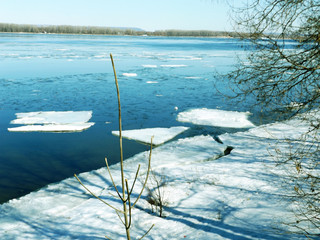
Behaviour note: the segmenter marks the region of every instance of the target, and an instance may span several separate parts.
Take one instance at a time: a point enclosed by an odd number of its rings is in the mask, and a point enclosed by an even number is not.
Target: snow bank
[[[131,237],[141,237],[151,225],[155,224],[147,238],[156,240],[169,239],[195,239],[199,240],[216,239],[266,240],[305,239],[305,236],[289,234],[285,228],[281,229],[280,223],[286,220],[294,220],[294,216],[290,211],[290,201],[284,197],[281,187],[281,179],[270,152],[270,147],[278,143],[278,138],[295,139],[297,131],[302,132],[305,127],[302,121],[296,119],[290,121],[260,126],[246,131],[218,136],[225,144],[217,143],[211,136],[199,136],[177,140],[155,148],[152,153],[152,170],[159,176],[163,176],[164,183],[161,189],[167,205],[164,210],[165,219],[155,216],[147,199],[147,191],[145,191],[132,213],[133,219],[131,229]],[[18,199],[11,200],[7,203],[0,205],[0,239],[100,239],[104,239],[106,235],[112,239],[125,239],[125,232],[121,223],[114,211],[99,201],[89,196],[73,177],[51,185]],[[103,199],[117,207],[122,206],[110,193],[115,195],[106,168],[78,175],[84,184]],[[125,176],[132,183],[138,164],[141,164],[140,178],[136,183],[132,196],[135,198],[140,190],[145,173],[149,151],[138,154],[124,162]],[[121,177],[119,163],[110,167],[115,182],[119,185]],[[227,145],[235,147],[229,155],[223,156]]]
[[[248,112],[225,111],[223,110],[201,108],[203,109],[195,109],[178,113],[177,120],[181,122],[188,122],[199,125],[205,125],[221,127],[236,128],[250,128],[256,126],[248,120],[250,113]]]
[[[7,203],[0,205],[1,216],[0,221],[0,239],[6,239],[100,239],[107,235],[114,239],[122,239],[123,230],[115,212],[97,200],[90,197],[73,177],[56,184],[51,184],[44,188],[18,199],[11,200]],[[191,170],[190,164],[197,162],[206,162],[216,158],[222,154],[226,146],[218,143],[210,136],[198,136],[193,138],[183,139],[161,146],[153,150],[152,157],[152,167],[154,171],[168,169],[168,177],[172,177],[176,170],[179,172],[179,166],[189,166]],[[143,231],[153,223],[158,222],[152,233],[152,239],[177,239],[177,229],[172,232],[172,226],[179,226],[179,232],[189,229],[182,221],[167,220],[158,218],[149,213],[149,208],[145,199],[141,199],[142,203],[134,210],[133,235],[141,237]],[[79,176],[87,187],[104,199],[119,207],[121,207],[109,193],[111,189],[111,182],[105,167],[95,171],[81,174]],[[142,164],[141,171],[146,170],[148,152],[143,152],[125,161],[126,174],[130,182],[133,179],[138,162]],[[186,182],[176,189],[175,196],[170,197],[170,201],[186,197],[185,188]],[[110,167],[114,179],[118,184],[120,180],[119,163]],[[174,223],[168,225],[173,238],[162,238],[161,228],[170,222]],[[133,195],[135,197],[141,186],[141,182],[137,180]],[[181,183],[181,176],[174,180],[177,184]],[[159,230],[159,237],[155,236]]]
[[[159,145],[170,140],[179,134],[189,129],[188,127],[184,127],[180,126],[181,127],[161,128],[148,128],[144,129],[128,130],[122,131],[122,137],[138,141],[149,144],[151,143],[151,137],[154,136],[153,143],[155,145]],[[119,131],[112,131],[112,134],[119,136]]]
[[[61,112],[53,111],[45,111],[43,112],[36,112],[20,113],[16,113],[17,120],[16,118],[9,123],[14,124],[25,124],[26,126],[15,127],[13,128],[8,128],[8,131],[17,132],[43,131],[48,132],[63,132],[82,131],[91,127],[95,123],[88,122],[92,116],[92,111],[59,111]]]

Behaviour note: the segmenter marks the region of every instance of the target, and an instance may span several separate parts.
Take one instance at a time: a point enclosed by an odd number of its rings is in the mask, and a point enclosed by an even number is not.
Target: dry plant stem
[[[120,156],[121,176],[122,196],[123,205],[124,219],[126,230],[127,239],[130,240],[130,232],[128,227],[129,225],[129,221],[127,211],[127,202],[123,200],[126,198],[125,187],[124,167],[123,166],[123,156],[122,137],[122,128],[121,111],[120,94],[118,82],[116,72],[112,54],[110,54],[114,75],[117,93],[118,102],[119,122],[119,136],[120,152]],[[129,207],[130,209],[130,204]]]
[[[116,185],[113,178],[108,162],[107,158],[105,158],[106,165],[111,179],[112,184],[118,196],[110,193],[110,195],[116,198],[120,199],[123,205],[123,211],[116,208],[106,202],[96,195],[85,186],[77,176],[75,173],[74,175],[81,185],[93,196],[108,206],[115,210],[117,215],[122,223],[125,227],[126,231],[127,240],[131,240],[130,235],[130,229],[132,221],[132,209],[137,202],[140,198],[146,186],[149,175],[151,168],[151,164],[152,146],[153,136],[151,139],[151,144],[148,162],[148,167],[145,180],[142,189],[139,194],[136,200],[132,205],[131,200],[131,195],[140,171],[140,163],[138,166],[131,188],[129,188],[128,180],[125,179],[124,172],[123,149],[122,144],[122,134],[121,113],[120,94],[119,89],[116,72],[113,59],[112,54],[110,54],[112,64],[115,78],[115,82],[117,91],[118,102],[119,118],[119,132],[120,154],[121,178],[122,195]],[[154,225],[152,225],[146,233],[139,239],[143,239],[150,231]],[[123,215],[123,219],[120,215],[121,212]],[[112,239],[107,236],[104,236],[108,239]]]

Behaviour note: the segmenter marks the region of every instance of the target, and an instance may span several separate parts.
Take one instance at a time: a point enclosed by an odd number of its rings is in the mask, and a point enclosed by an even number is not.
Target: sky
[[[59,25],[94,26],[115,27],[136,27],[148,31],[175,29],[184,30],[205,30],[228,31],[232,30],[231,22],[229,18],[230,5],[236,4],[234,0],[163,0],[159,1],[151,0],[0,0],[0,23]]]

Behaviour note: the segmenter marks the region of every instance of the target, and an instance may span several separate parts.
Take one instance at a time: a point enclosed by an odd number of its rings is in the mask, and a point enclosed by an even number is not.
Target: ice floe
[[[138,75],[135,73],[124,73],[121,75],[128,77],[135,77]]]
[[[180,61],[183,60],[183,61],[198,60],[202,60],[202,58],[198,57],[187,56],[183,57],[176,57],[169,59],[173,61],[178,61],[176,60]]]
[[[161,67],[175,68],[176,67],[187,67],[187,65],[181,64],[174,65],[172,64],[170,65],[161,65]]]
[[[194,77],[190,76],[192,77],[185,77],[185,79],[201,79],[201,77]]]
[[[33,131],[42,132],[71,132],[82,131],[87,129],[94,125],[94,123],[75,123],[71,124],[54,124],[34,125],[29,125],[11,128],[8,128],[8,131],[13,132],[35,132]]]
[[[75,123],[86,122],[90,120],[92,116],[92,111],[42,111],[38,112],[34,112],[16,113],[16,115],[17,119],[11,121],[10,123],[13,124],[64,124]]]
[[[204,125],[221,127],[234,128],[250,128],[256,126],[247,119],[251,113],[247,112],[227,111],[215,109],[200,108],[202,109],[194,109],[184,112],[180,112],[177,117],[177,120],[181,122],[187,122],[199,125]]]
[[[89,121],[92,116],[92,111],[41,111],[39,112],[34,112],[16,113],[16,118],[9,123],[14,124],[22,124],[26,126],[23,126],[8,128],[8,131],[15,132],[29,132],[34,131],[57,132],[64,132],[81,131],[87,129],[95,124]]]
[[[145,68],[157,68],[157,65],[150,65],[146,64],[148,65],[141,65]]]
[[[150,128],[140,129],[128,130],[122,131],[122,136],[125,138],[134,140],[149,144],[151,143],[151,138],[154,137],[153,141],[153,145],[159,145],[165,143],[179,134],[189,129],[188,127],[178,126],[179,127],[163,128]],[[112,131],[112,134],[119,136],[119,131]]]
[[[157,81],[148,81],[145,83],[152,84],[157,84],[159,82]]]

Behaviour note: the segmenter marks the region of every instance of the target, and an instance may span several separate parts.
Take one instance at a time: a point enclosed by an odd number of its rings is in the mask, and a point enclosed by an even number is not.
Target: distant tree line
[[[83,34],[106,35],[125,35],[140,36],[144,35],[155,36],[175,36],[206,37],[237,37],[234,33],[230,32],[218,31],[196,30],[168,30],[156,31],[152,32],[139,29],[131,28],[121,28],[107,27],[85,26],[57,25],[38,25],[22,24],[0,23],[0,32],[13,33],[39,33],[72,34]]]
[[[45,33],[68,34],[99,34],[108,35],[129,34],[133,34],[133,32],[138,32],[131,29],[127,29],[103,27],[85,26],[58,25],[38,25],[20,24],[16,24],[0,23],[0,32],[12,32],[35,33]]]
[[[236,37],[236,35],[231,32],[222,31],[218,31],[198,30],[163,30],[161,31],[157,31],[150,33],[150,35],[157,36],[180,36],[207,37]]]

